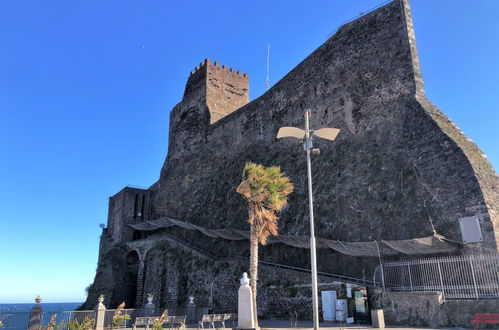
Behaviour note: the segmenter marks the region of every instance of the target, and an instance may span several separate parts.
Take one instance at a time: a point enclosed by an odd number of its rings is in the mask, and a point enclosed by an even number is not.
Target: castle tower
[[[210,126],[231,113],[245,105],[249,102],[249,78],[247,74],[228,67],[217,62],[212,63],[208,57],[191,72],[187,82],[182,101],[173,109],[170,115],[169,145],[168,158],[172,160],[181,158],[191,152],[195,146],[204,141]]]
[[[249,102],[249,78],[247,74],[228,67],[225,65],[220,66],[218,62],[212,63],[208,57],[197,67],[192,71],[186,85],[182,102],[190,101],[205,102],[208,108],[210,117],[210,125],[243,106]]]

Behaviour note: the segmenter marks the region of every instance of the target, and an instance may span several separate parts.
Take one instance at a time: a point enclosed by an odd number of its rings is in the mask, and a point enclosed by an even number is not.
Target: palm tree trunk
[[[254,315],[253,313],[255,328],[258,328],[257,305],[256,301],[257,291],[258,267],[258,237],[256,231],[256,224],[252,223],[250,230],[250,285],[252,289],[252,300]]]

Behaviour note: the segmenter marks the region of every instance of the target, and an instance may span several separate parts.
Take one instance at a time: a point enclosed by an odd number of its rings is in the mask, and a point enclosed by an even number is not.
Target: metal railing
[[[31,312],[0,312],[0,320],[3,324],[2,330],[19,329],[27,329],[29,324],[30,316]]]
[[[57,315],[56,320],[56,324],[60,324],[62,321],[63,325],[58,329],[63,330],[69,329],[68,328],[67,323],[73,321],[79,322],[77,323],[79,324],[83,324],[83,323],[86,319],[95,320],[96,316],[96,312],[93,310],[83,310],[81,311],[65,311]],[[49,318],[50,320],[50,315]]]
[[[104,328],[106,329],[117,328],[115,329],[124,328],[131,328],[134,323],[137,316],[142,316],[143,310],[139,309],[124,309],[121,311],[121,315],[128,315],[130,319],[124,319],[120,320],[116,326],[113,326],[113,318],[117,309],[106,309],[104,319]]]
[[[475,255],[453,256],[434,258],[429,258],[407,261],[385,263],[375,269],[374,278],[375,282],[381,283],[392,291],[441,291],[446,299],[482,299],[499,298],[499,253],[489,255]]]

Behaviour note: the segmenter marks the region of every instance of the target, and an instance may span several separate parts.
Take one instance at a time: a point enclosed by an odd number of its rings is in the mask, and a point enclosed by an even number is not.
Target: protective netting
[[[382,240],[381,242],[385,244],[391,248],[404,254],[427,254],[446,253],[454,251],[456,248],[456,246],[442,241],[433,236],[418,238],[414,239],[402,240],[394,240],[390,241]]]
[[[379,248],[379,254],[387,256],[394,255],[401,253],[409,255],[435,254],[451,252],[457,250],[457,245],[448,243],[440,237],[431,236],[405,240],[388,240],[361,242],[345,242],[318,237],[316,239],[317,248],[328,248],[347,255],[363,257],[377,257]],[[129,225],[133,229],[141,231],[151,231],[163,228],[176,227],[180,227],[187,230],[196,230],[209,237],[230,240],[248,240],[250,235],[248,231],[227,228],[223,229],[211,229],[167,217],[157,219]],[[273,244],[280,243],[299,248],[310,248],[309,236],[304,236],[277,235],[269,237],[268,244]]]

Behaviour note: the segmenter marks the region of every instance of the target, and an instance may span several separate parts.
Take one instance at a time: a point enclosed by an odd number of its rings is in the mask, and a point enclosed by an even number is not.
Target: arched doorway
[[[137,289],[137,284],[139,264],[139,254],[133,250],[128,253],[126,258],[125,291],[124,297],[125,297],[126,306],[130,308],[134,308],[136,303]]]

